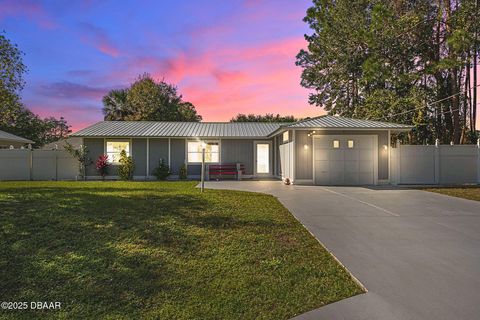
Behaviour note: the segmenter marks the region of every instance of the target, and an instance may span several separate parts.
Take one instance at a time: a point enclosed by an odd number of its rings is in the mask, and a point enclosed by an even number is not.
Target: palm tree
[[[102,109],[104,116],[104,120],[108,121],[121,120],[125,120],[125,117],[130,113],[130,109],[128,105],[127,99],[128,89],[112,89],[108,94],[103,97],[102,101],[104,106]]]

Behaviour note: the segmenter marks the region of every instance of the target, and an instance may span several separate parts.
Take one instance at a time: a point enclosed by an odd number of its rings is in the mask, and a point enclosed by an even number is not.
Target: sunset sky
[[[0,1],[0,28],[25,54],[24,60],[29,70],[26,76],[26,86],[22,94],[25,105],[41,116],[64,116],[75,130],[103,119],[101,97],[111,89],[128,86],[140,73],[148,72],[154,77],[177,85],[185,100],[193,103],[205,121],[227,121],[237,113],[269,113],[292,114],[298,117],[321,115],[323,110],[308,104],[308,91],[299,85],[301,68],[295,66],[295,56],[306,44],[303,36],[310,31],[302,20],[311,1],[305,0],[169,1],[144,1],[140,4],[130,1]]]

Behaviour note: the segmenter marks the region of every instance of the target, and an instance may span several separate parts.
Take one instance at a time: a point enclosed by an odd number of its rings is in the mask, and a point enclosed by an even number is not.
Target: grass
[[[233,191],[208,190],[202,195],[192,182],[2,182],[0,188],[0,301],[61,301],[62,309],[55,311],[0,311],[0,318],[30,319],[36,317],[61,319],[82,318],[130,319],[135,318],[179,319],[285,319],[321,306],[362,292],[349,275],[332,257],[292,216],[274,197],[268,195]]]
[[[434,192],[455,197],[457,197],[472,200],[480,201],[480,187],[476,186],[473,186],[469,187],[439,187],[425,188],[421,190],[427,191]]]

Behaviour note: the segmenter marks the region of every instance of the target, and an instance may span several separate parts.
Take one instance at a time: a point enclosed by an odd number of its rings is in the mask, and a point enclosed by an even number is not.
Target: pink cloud
[[[10,16],[17,17],[17,16],[26,17],[34,21],[43,28],[48,29],[53,29],[57,27],[57,25],[54,20],[45,10],[39,3],[32,1],[22,1],[8,0],[0,2],[0,20]]]
[[[108,35],[103,29],[93,25],[86,23],[82,23],[81,26],[83,32],[81,36],[81,40],[85,43],[92,46],[101,52],[109,56],[113,57],[117,57],[120,55],[120,51],[116,45],[113,42]]]

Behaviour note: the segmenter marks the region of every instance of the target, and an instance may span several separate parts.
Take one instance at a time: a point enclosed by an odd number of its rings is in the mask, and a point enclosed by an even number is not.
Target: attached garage
[[[280,173],[283,180],[287,178],[295,184],[338,185],[375,185],[381,183],[388,183],[390,179],[390,167],[391,155],[390,147],[391,133],[405,132],[411,130],[411,126],[392,123],[346,118],[334,116],[321,116],[316,118],[308,119],[284,126],[273,135],[281,141],[281,145],[288,145],[288,148],[280,147],[280,160],[281,168],[291,168]],[[293,150],[293,157],[282,155],[283,150]],[[288,139],[284,139],[284,132],[288,132]]]
[[[314,166],[313,171],[315,184],[320,185],[370,185],[377,184],[378,171],[377,154],[378,139],[376,135],[317,135],[313,137],[313,154],[314,158],[313,162]]]

